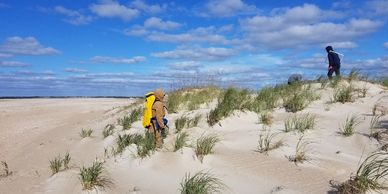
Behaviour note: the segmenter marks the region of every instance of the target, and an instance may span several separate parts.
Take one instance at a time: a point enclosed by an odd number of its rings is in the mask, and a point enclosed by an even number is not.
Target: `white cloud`
[[[24,63],[25,62],[13,61],[0,61],[0,67],[23,67],[30,66],[30,64]]]
[[[68,9],[62,6],[56,6],[53,10],[58,13],[66,16],[67,17],[64,21],[71,24],[76,25],[84,25],[90,23],[93,19],[94,18],[90,16],[86,16],[82,14],[78,11]]]
[[[152,18],[148,18],[144,23],[144,27],[147,28],[153,28],[163,30],[173,30],[178,28],[182,25],[176,22],[170,21],[163,21],[162,19],[155,17],[150,17]]]
[[[324,47],[330,45],[334,47],[335,48],[355,48],[359,46],[355,43],[350,41],[345,41],[347,42],[334,42],[323,44],[322,47]]]
[[[385,48],[388,48],[388,42],[386,42],[383,44]]]
[[[66,68],[65,70],[66,72],[75,73],[87,73],[88,71],[84,69],[74,68]]]
[[[101,17],[116,18],[116,17],[120,18],[125,21],[128,21],[139,15],[139,11],[136,9],[131,8],[124,5],[122,5],[118,2],[114,0],[101,0],[99,3],[90,5],[90,10],[94,13]]]
[[[131,6],[139,10],[141,10],[147,13],[153,14],[157,14],[163,12],[167,9],[167,5],[166,4],[160,5],[157,4],[153,5],[149,5],[144,2],[145,1],[139,0],[135,0],[131,2]]]
[[[216,47],[210,47],[208,48],[179,48],[175,50],[171,51],[167,51],[163,52],[153,53],[152,56],[169,59],[178,59],[199,60],[223,60],[235,55],[236,55],[236,53],[233,49]]]
[[[12,54],[0,53],[0,58],[8,58],[14,56]]]
[[[24,38],[16,36],[14,37],[7,38],[5,42],[1,45],[0,46],[0,51],[9,54],[31,55],[45,55],[58,54],[61,52],[51,47],[44,47],[33,37],[28,37]]]
[[[369,8],[372,9],[375,14],[382,15],[388,15],[388,0],[374,0],[372,1],[367,1],[366,3]]]
[[[131,58],[118,58],[103,56],[95,56],[90,59],[92,63],[106,63],[123,64],[130,64],[137,63],[141,62],[146,61],[146,58],[142,56],[138,56]]]
[[[203,67],[204,66],[200,63],[196,61],[180,61],[182,62],[178,62],[171,64],[168,65],[171,69],[176,70],[197,70],[201,67]]]
[[[198,14],[201,16],[207,16],[222,17],[226,17],[233,16],[239,14],[246,14],[254,12],[258,9],[253,5],[249,5],[245,3],[241,0],[210,0],[205,4],[206,12],[202,12]]]
[[[150,32],[142,26],[137,26],[139,25],[135,26],[134,26],[130,28],[124,30],[123,33],[128,36],[143,36],[148,34]]]
[[[336,13],[330,13],[330,11],[322,10],[315,5],[305,4],[305,5],[280,11],[277,10],[273,11],[276,15],[268,16],[264,16],[260,15],[246,19],[240,20],[241,29],[246,33],[245,44],[249,45],[253,47],[260,45],[272,48],[293,48],[304,47],[310,45],[323,44],[329,42],[342,42],[342,46],[348,46],[346,47],[356,46],[353,44],[349,44],[353,39],[377,30],[383,23],[381,22],[368,19],[351,19],[343,23],[335,23],[323,20],[333,19],[327,15],[336,15]]]

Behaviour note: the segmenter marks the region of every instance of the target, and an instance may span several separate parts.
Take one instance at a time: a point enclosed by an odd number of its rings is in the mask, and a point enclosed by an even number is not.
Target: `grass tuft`
[[[113,183],[111,180],[106,177],[105,178],[102,174],[104,170],[103,164],[102,162],[94,161],[91,167],[83,167],[80,169],[79,178],[80,179],[83,190],[89,190],[96,189],[96,190],[100,188],[102,189],[109,188]]]
[[[69,169],[69,165],[71,160],[71,157],[69,153],[66,153],[63,159],[62,160],[65,171],[67,169]]]
[[[187,107],[189,111],[194,110],[195,110],[199,108],[201,104],[209,103],[210,102],[220,94],[219,89],[215,87],[206,87],[202,88],[196,88],[182,89],[170,92],[168,95],[168,97],[166,105],[169,111],[173,113],[177,113],[180,108]]]
[[[180,190],[181,194],[203,194],[220,193],[226,187],[220,180],[209,173],[207,172],[199,172],[194,175],[195,176],[190,176],[190,174],[186,174],[185,177],[180,184],[181,186]]]
[[[370,191],[376,191],[386,189],[383,184],[387,177],[388,173],[388,152],[374,152],[364,160],[359,167],[355,175],[350,177],[350,179],[343,183],[338,186],[338,194],[351,194],[355,193],[364,194]]]
[[[276,149],[282,146],[283,144],[282,140],[277,141],[274,143],[273,144],[273,139],[280,133],[274,133],[270,134],[269,131],[267,131],[263,134],[260,134],[259,138],[258,151],[258,152],[267,154],[270,150]]]
[[[115,132],[113,131],[115,127],[113,124],[109,124],[107,125],[106,125],[102,133],[104,138],[105,138],[113,134]]]
[[[83,138],[90,137],[93,131],[93,130],[89,128],[90,129],[82,129],[80,133],[80,136]]]
[[[0,172],[0,177],[7,177],[11,175],[12,175],[13,172],[9,170],[8,163],[5,161],[1,161],[2,168],[2,172]]]
[[[53,175],[59,172],[62,168],[63,161],[60,155],[56,157],[52,160],[50,160],[50,168],[52,172],[52,176]]]
[[[356,115],[352,115],[349,119],[349,116],[347,117],[345,122],[340,129],[340,133],[345,136],[350,136],[354,134],[355,128],[356,126],[360,124],[360,117],[359,117]]]
[[[381,116],[379,115],[374,115],[376,116],[372,116],[370,122],[369,131],[370,129],[370,137],[378,137],[378,133],[374,130],[378,128],[379,128],[380,122],[380,120]],[[378,139],[380,138],[375,138]]]
[[[144,137],[138,142],[137,147],[137,156],[141,158],[144,158],[151,155],[151,153],[155,150],[156,146],[155,143],[155,139],[154,134],[152,134],[148,132],[146,132]]]
[[[304,161],[308,160],[307,153],[308,146],[313,142],[308,141],[304,141],[303,139],[303,135],[301,135],[298,140],[295,151],[295,155],[289,157],[289,160],[295,163],[295,164],[299,163],[303,163]]]
[[[360,76],[360,70],[355,68],[352,68],[348,76],[349,83],[350,82],[354,80],[358,80]]]
[[[187,117],[183,116],[181,116],[181,117],[175,120],[175,123],[176,133],[178,133],[185,127],[187,122],[188,122],[189,119]]]
[[[123,130],[126,130],[131,128],[133,123],[140,119],[141,117],[142,112],[142,108],[136,108],[128,115],[130,116],[125,116],[122,118],[118,120],[119,125],[121,125],[123,126]]]
[[[197,139],[196,144],[195,151],[196,155],[199,159],[202,162],[205,155],[206,155],[210,154],[214,152],[214,148],[217,142],[219,142],[219,138],[215,135],[210,135],[206,136],[201,136],[201,137]]]
[[[354,90],[353,86],[350,85],[346,87],[341,87],[337,88],[334,92],[332,101],[335,102],[342,102],[340,103],[352,102],[354,101],[352,97],[353,95]]]
[[[284,102],[283,105],[285,108],[287,112],[295,112],[303,110],[306,107],[313,101],[320,98],[319,97],[319,96],[315,94],[312,90],[310,85],[306,86],[308,87],[302,87],[302,89],[292,91],[291,96],[292,97],[288,97],[284,98]]]
[[[303,114],[299,115],[296,115],[292,116],[285,120],[284,124],[285,128],[284,132],[289,132],[295,130],[300,132],[303,133],[308,129],[313,129],[315,125],[316,119],[317,118],[313,115],[307,114]]]
[[[265,113],[261,113],[260,118],[261,123],[265,125],[272,125],[274,117],[273,119],[273,116],[268,112],[263,112]]]
[[[176,136],[176,137],[174,145],[174,152],[175,152],[181,149],[185,146],[187,145],[188,135],[186,132],[182,132],[180,133]]]
[[[117,146],[114,153],[115,155],[120,154],[124,151],[126,147],[132,144],[139,144],[142,140],[142,136],[139,134],[125,134],[123,135],[119,135],[116,141]]]

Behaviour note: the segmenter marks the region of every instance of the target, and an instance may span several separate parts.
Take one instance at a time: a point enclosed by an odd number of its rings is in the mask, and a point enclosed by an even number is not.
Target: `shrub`
[[[266,134],[260,134],[259,139],[258,152],[263,153],[268,153],[268,151],[279,148],[280,147],[283,145],[283,142],[280,140],[274,143],[273,144],[273,139],[280,133],[274,133],[270,134],[268,131],[264,133]]]
[[[339,102],[343,103],[347,102],[351,102],[353,101],[352,96],[354,89],[350,84],[349,86],[345,87],[337,88],[334,93],[333,97],[333,101],[335,102]]]
[[[219,140],[219,138],[215,135],[211,135],[207,136],[201,136],[201,137],[197,139],[196,144],[195,152],[197,157],[198,157],[201,162],[203,161],[203,157],[206,155],[213,153],[213,152],[215,145]]]
[[[186,174],[184,180],[180,183],[181,187],[180,190],[181,194],[201,194],[220,193],[225,187],[225,186],[219,179],[214,177],[210,174],[206,172],[199,172],[194,175],[195,176],[190,176],[190,174]]]
[[[261,123],[265,124],[266,125],[271,125],[273,122],[273,117],[270,113],[266,112],[265,112],[260,115],[260,119]]]
[[[175,140],[174,147],[174,152],[178,151],[179,150],[185,146],[187,145],[188,134],[186,132],[182,132],[178,134]]]
[[[115,127],[113,124],[108,124],[108,126],[107,124],[102,132],[104,138],[105,138],[113,134],[114,131],[113,131]]]
[[[315,117],[314,115],[306,114],[302,114],[300,115],[295,115],[286,119],[284,124],[285,128],[285,132],[290,132],[288,131],[296,130],[302,133],[303,133],[308,129],[313,129],[315,125]]]
[[[141,142],[143,137],[141,135],[137,134],[125,134],[123,135],[119,135],[116,141],[117,146],[115,150],[114,154],[120,154],[124,151],[126,147],[132,144],[136,144],[136,145],[140,143]]]
[[[345,122],[340,129],[340,133],[345,136],[350,136],[354,134],[355,127],[359,124],[360,124],[360,118],[358,116],[354,115],[353,114],[350,118],[348,117],[347,117]]]
[[[357,193],[364,194],[370,191],[377,191],[382,189],[386,189],[383,184],[388,174],[388,152],[375,152],[369,156],[362,162],[357,171],[355,176],[351,176],[350,179],[343,183],[338,186],[338,194],[350,194]]]
[[[0,177],[6,177],[12,175],[13,172],[9,170],[9,169],[8,165],[6,161],[1,161],[2,168],[2,172],[0,173]]]
[[[53,175],[57,173],[61,170],[63,162],[63,161],[60,155],[56,157],[52,160],[50,160],[50,168],[52,172],[52,176]]]
[[[92,129],[82,129],[80,133],[80,136],[83,138],[90,137],[93,131]]]
[[[81,183],[83,190],[88,190],[102,188],[100,189],[104,189],[107,187],[109,188],[113,183],[111,180],[103,176],[102,174],[104,170],[103,164],[102,162],[94,161],[91,167],[82,167],[79,174]]]
[[[307,141],[303,141],[303,135],[299,137],[296,147],[295,151],[295,155],[289,157],[289,160],[295,163],[295,164],[299,163],[303,163],[304,161],[308,159],[307,154],[306,154],[309,144],[311,144],[311,142]]]
[[[183,116],[175,120],[175,123],[176,133],[179,133],[185,126],[188,120],[188,118]]]
[[[155,139],[154,134],[152,134],[148,132],[146,132],[145,135],[137,145],[137,156],[141,158],[144,158],[148,156],[154,151],[156,147],[155,143]]]

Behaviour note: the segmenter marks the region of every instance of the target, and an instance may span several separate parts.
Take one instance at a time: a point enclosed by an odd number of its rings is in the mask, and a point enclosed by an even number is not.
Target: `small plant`
[[[325,89],[329,82],[329,80],[323,76],[322,75],[318,77],[317,82],[321,84],[321,89]]]
[[[52,176],[53,175],[57,173],[61,170],[63,162],[63,161],[60,155],[56,157],[52,160],[50,160],[50,168],[52,172]]]
[[[80,136],[83,138],[90,137],[93,131],[92,129],[82,129],[80,133]]]
[[[364,160],[359,167],[355,175],[350,177],[350,179],[343,183],[339,185],[337,189],[339,194],[351,194],[355,193],[360,194],[364,194],[370,191],[376,191],[386,189],[383,184],[388,174],[388,152],[374,152]]]
[[[190,176],[190,174],[186,174],[184,180],[180,183],[181,187],[180,190],[181,194],[201,194],[220,193],[226,187],[219,179],[214,177],[214,176],[207,172],[199,172],[194,175],[195,176]]]
[[[91,167],[82,167],[80,170],[79,176],[83,190],[90,190],[95,189],[97,190],[99,188],[104,189],[107,187],[109,188],[113,183],[111,180],[103,176],[102,174],[104,170],[103,164],[102,162],[94,161]]]
[[[144,158],[148,156],[154,151],[156,147],[155,142],[156,144],[154,134],[152,134],[148,132],[146,132],[145,135],[137,145],[137,156],[141,158]]]
[[[7,177],[11,175],[12,175],[12,171],[10,171],[8,165],[6,161],[1,161],[2,169],[3,172],[0,173],[0,177]]]
[[[337,77],[335,77],[330,80],[330,86],[333,88],[337,88],[337,87],[339,84],[341,80],[341,78],[336,76]]]
[[[183,116],[175,120],[175,123],[176,133],[178,133],[185,127],[187,122],[188,122],[188,118]]]
[[[337,88],[334,93],[332,102],[339,102],[343,103],[348,102],[353,102],[352,95],[354,89],[350,84],[349,86],[340,88]]]
[[[186,132],[182,132],[178,134],[175,140],[174,147],[174,152],[178,151],[179,150],[185,146],[186,145],[187,145],[188,134]]]
[[[283,142],[280,140],[274,143],[273,144],[273,139],[280,133],[274,133],[270,134],[268,131],[264,134],[260,134],[259,139],[258,152],[263,153],[268,153],[268,151],[279,148],[280,147],[283,145]]]
[[[285,120],[284,124],[285,128],[285,132],[289,132],[295,130],[299,131],[299,132],[303,133],[308,129],[313,129],[315,125],[315,116],[313,115],[307,114],[303,114],[301,115],[295,115]]]
[[[291,161],[295,163],[295,164],[299,163],[303,163],[304,161],[308,159],[307,154],[306,154],[309,144],[311,144],[311,142],[307,141],[303,141],[303,135],[299,137],[296,147],[295,154],[294,156],[290,156],[289,159]]]
[[[66,153],[62,161],[63,163],[63,165],[65,170],[68,169],[69,169],[69,165],[71,160],[71,157],[69,153]]]
[[[358,69],[352,68],[348,76],[348,79],[350,82],[354,80],[358,80],[360,75],[360,71]]]
[[[263,123],[265,125],[271,125],[273,122],[273,117],[270,113],[266,112],[265,112],[260,115],[260,119],[261,123]]]
[[[370,122],[370,127],[369,125],[370,133],[370,137],[376,137],[377,133],[376,135],[375,129],[379,127],[380,121],[381,116],[372,116]]]
[[[360,118],[358,116],[354,115],[353,114],[350,118],[348,117],[347,117],[345,122],[340,129],[340,133],[345,136],[350,136],[354,134],[355,127],[360,124]]]
[[[320,97],[313,93],[313,92],[310,87],[311,87],[309,84],[309,86],[301,89],[300,90],[292,91],[291,97],[286,97],[283,104],[286,110],[286,111],[295,113],[296,112],[302,110],[306,107],[308,106],[308,104],[317,99]]]
[[[193,118],[188,120],[188,123],[187,124],[189,128],[193,127],[197,127],[201,118],[201,117],[200,113],[199,115],[197,115]]]
[[[202,163],[203,160],[203,157],[206,155],[213,153],[215,145],[219,140],[219,138],[215,135],[210,135],[208,136],[201,136],[201,137],[197,139],[196,144],[195,151],[196,155]]]
[[[102,133],[104,138],[105,138],[113,134],[114,131],[113,131],[115,127],[113,124],[110,124],[106,125]]]
[[[143,137],[141,135],[137,134],[126,134],[122,135],[119,135],[116,141],[117,146],[115,150],[114,154],[120,154],[124,151],[126,147],[132,144],[136,144],[137,145],[141,142]]]

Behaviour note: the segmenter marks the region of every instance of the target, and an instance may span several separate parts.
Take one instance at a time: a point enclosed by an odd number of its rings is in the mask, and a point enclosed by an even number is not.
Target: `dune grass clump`
[[[52,160],[48,161],[50,162],[50,168],[52,172],[52,176],[53,175],[61,171],[62,170],[66,170],[70,168],[69,166],[71,159],[71,157],[69,153],[67,152],[64,157],[63,159],[61,156],[62,155],[59,155]]]
[[[93,131],[93,130],[89,128],[90,129],[82,129],[80,133],[81,138],[83,138],[90,137]]]
[[[273,119],[273,116],[268,112],[263,112],[262,114],[261,112],[260,119],[261,123],[265,125],[272,125],[274,117]]]
[[[348,76],[349,83],[350,82],[356,80],[358,80],[360,76],[360,70],[355,68],[352,68]]]
[[[349,119],[349,116],[347,117],[345,122],[340,129],[340,133],[345,136],[350,136],[354,134],[355,128],[356,126],[360,124],[360,117],[359,117],[356,115],[352,115]]]
[[[188,110],[195,110],[199,108],[201,104],[209,103],[210,102],[214,99],[218,97],[219,93],[220,93],[218,88],[209,86],[211,87],[195,88],[181,89],[174,91],[170,92],[168,95],[168,99],[166,104],[167,108],[170,112],[176,113],[179,109],[183,107],[187,107]]]
[[[183,194],[204,194],[221,193],[224,188],[226,187],[221,181],[221,180],[215,177],[209,173],[207,172],[199,172],[194,175],[195,176],[190,176],[190,174],[186,174],[185,177],[180,184],[181,188],[180,189],[180,193]]]
[[[326,77],[321,75],[321,76],[318,77],[316,81],[319,83],[320,83],[320,87],[321,89],[325,89],[327,86],[329,82],[329,81]]]
[[[354,90],[353,86],[350,85],[346,87],[341,87],[337,88],[334,92],[332,101],[335,102],[339,102],[344,103],[349,102],[353,102],[353,98],[352,98]]]
[[[296,147],[295,151],[295,155],[291,156],[289,156],[289,161],[294,162],[295,164],[299,163],[303,163],[304,161],[308,160],[307,152],[308,146],[313,142],[308,141],[304,141],[303,139],[303,135],[299,137]]]
[[[207,136],[201,136],[201,137],[197,139],[196,144],[195,151],[196,155],[199,159],[202,162],[205,155],[206,155],[210,154],[214,152],[214,148],[216,144],[216,143],[220,141],[218,137],[215,135],[209,135]]]
[[[201,118],[201,115],[199,114],[197,115],[193,118],[189,119],[187,123],[188,128],[197,127]]]
[[[251,104],[251,95],[249,91],[250,90],[244,89],[228,88],[220,97],[218,100],[218,103],[216,108],[211,110],[208,116],[207,121],[210,126],[212,126],[219,122],[222,119],[228,116],[235,110],[244,110],[248,109]]]
[[[289,132],[295,130],[300,132],[303,133],[308,129],[313,129],[315,125],[316,119],[317,118],[313,115],[309,114],[302,114],[300,115],[294,115],[285,120],[284,124],[285,128],[285,132]]]
[[[125,134],[123,135],[119,135],[116,141],[117,146],[115,150],[114,154],[121,154],[125,149],[127,147],[132,144],[139,144],[143,137],[139,134]]]
[[[110,179],[106,177],[102,174],[104,170],[103,163],[103,162],[94,161],[92,165],[93,166],[87,167],[83,166],[80,170],[79,177],[82,187],[83,190],[102,189],[109,188],[113,183]]]
[[[219,93],[219,89],[215,87],[206,87],[208,88],[198,89],[200,90],[191,94],[187,94],[185,95],[190,95],[190,97],[187,104],[188,110],[193,111],[191,110],[195,110],[199,108],[201,104],[209,103],[210,102],[217,97]]]
[[[376,139],[380,139],[378,137],[378,133],[374,130],[377,128],[379,128],[380,122],[380,120],[381,116],[379,115],[374,115],[376,116],[372,116],[370,122],[369,128],[370,132],[370,137],[376,137]]]
[[[290,95],[292,97],[285,97],[284,100],[283,105],[285,108],[287,112],[295,112],[303,110],[306,107],[313,101],[319,99],[319,96],[315,94],[312,90],[310,85],[306,87],[302,87],[302,88],[298,90],[294,90]]]
[[[105,138],[113,134],[114,132],[114,128],[116,127],[112,124],[108,124],[108,126],[107,124],[102,132],[104,138]]]
[[[147,132],[146,132],[144,137],[136,144],[137,146],[137,156],[141,158],[144,158],[151,155],[152,151],[153,153],[156,148],[155,139],[155,138],[154,134]]]
[[[330,86],[333,88],[337,88],[338,87],[341,80],[342,79],[338,76],[333,77],[335,78],[330,79]]]
[[[5,161],[1,161],[2,169],[2,171],[0,173],[0,177],[7,177],[11,175],[12,175],[13,172],[9,170],[8,163]]]
[[[175,152],[181,149],[185,146],[187,145],[188,138],[188,134],[186,132],[183,132],[179,133],[176,137],[174,144],[174,152]]]
[[[187,117],[183,116],[181,116],[181,117],[175,120],[175,123],[176,133],[178,133],[185,127],[187,122],[188,122],[189,119]]]
[[[282,140],[277,140],[279,141],[274,142],[274,138],[280,133],[274,133],[270,134],[269,131],[265,131],[267,132],[260,134],[259,138],[259,142],[257,150],[258,152],[267,154],[270,151],[278,148],[282,146],[283,144]]]
[[[252,106],[250,110],[251,110],[258,113],[263,110],[271,110],[277,107],[278,106],[278,102],[281,98],[280,92],[279,91],[279,87],[265,87],[258,92],[256,97],[253,100]]]
[[[69,153],[66,153],[63,159],[62,158],[63,165],[65,170],[69,169],[69,165],[71,160],[71,157]]]
[[[130,116],[125,116],[122,118],[118,120],[119,125],[121,125],[123,126],[123,130],[126,130],[131,128],[133,123],[138,120],[140,119],[142,113],[142,109],[140,108],[136,108],[128,115]]]
[[[388,170],[388,152],[374,152],[364,160],[359,167],[355,175],[350,177],[350,179],[343,183],[338,186],[338,194],[353,194],[355,193],[360,194],[364,194],[368,192],[373,191],[385,190],[388,188],[383,184],[387,180]]]

